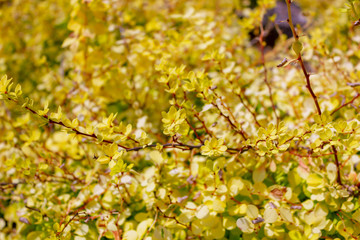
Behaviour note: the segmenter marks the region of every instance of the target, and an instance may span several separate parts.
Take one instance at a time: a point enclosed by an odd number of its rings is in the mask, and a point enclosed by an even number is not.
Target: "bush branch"
[[[322,113],[318,102],[317,97],[314,92],[312,88],[310,79],[310,75],[307,71],[303,61],[302,59],[301,52],[299,52],[297,58],[301,66],[301,67],[306,79],[306,87],[310,93],[316,106],[318,114],[321,115],[321,113]],[[291,0],[285,0],[287,5],[288,15],[288,17],[287,22],[288,22],[296,42],[299,40],[299,37],[297,33],[293,24],[291,12]]]

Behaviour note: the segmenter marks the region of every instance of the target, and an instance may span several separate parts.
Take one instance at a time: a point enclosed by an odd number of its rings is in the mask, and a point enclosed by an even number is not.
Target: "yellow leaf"
[[[335,164],[331,162],[329,163],[328,164],[326,168],[327,175],[326,175],[332,184],[336,179],[337,177],[337,168]]]
[[[301,52],[303,48],[303,47],[302,43],[298,40],[297,40],[292,44],[292,48],[296,55],[299,55]]]
[[[360,223],[360,209],[358,209],[352,214],[352,218],[358,222]]]
[[[204,228],[201,224],[199,220],[194,220],[196,221],[193,221],[191,225],[191,229],[192,233],[196,235],[200,235],[201,233],[204,229]]]
[[[318,175],[314,173],[310,174],[307,178],[306,181],[309,186],[316,187],[322,187],[323,183],[323,178]]]
[[[160,152],[158,151],[152,151],[152,153],[151,151],[149,155],[151,159],[151,160],[157,164],[162,164],[164,160]]]
[[[153,234],[154,240],[171,240],[172,238],[172,234],[170,230],[161,225],[157,225],[155,229]]]
[[[223,213],[225,211],[226,203],[223,201],[221,201],[217,199],[216,198],[213,202],[213,210],[218,213]]]
[[[138,239],[138,235],[136,231],[134,230],[130,230],[124,233],[124,240],[136,240]]]
[[[355,206],[354,203],[351,202],[351,201],[347,201],[343,203],[341,207],[341,209],[345,212],[351,212],[353,211]]]
[[[258,182],[262,182],[266,177],[265,165],[263,163],[259,168],[255,169],[255,171],[253,173],[252,178],[253,176],[253,180],[256,184]]]
[[[228,183],[228,186],[230,193],[232,196],[236,196],[244,187],[244,184],[241,178],[239,177],[233,177],[233,179],[232,177]]]
[[[110,159],[109,157],[105,156],[100,156],[97,160],[98,162],[102,164],[106,164],[109,163]]]
[[[43,232],[39,231],[35,231],[31,232],[27,235],[26,240],[39,240],[43,239]]]
[[[224,216],[223,219],[223,225],[225,229],[230,230],[231,230],[235,229],[236,225],[236,222],[234,218],[230,216]]]
[[[279,212],[280,210],[280,215],[284,220],[289,222],[293,222],[293,219],[291,211],[289,209],[282,207],[280,207]]]
[[[275,209],[271,208],[266,208],[264,212],[264,217],[265,223],[272,223],[276,222],[276,221],[278,217],[277,211]]]
[[[240,230],[241,230],[246,233],[252,233],[254,229],[252,228],[254,228],[254,224],[252,224],[248,218],[244,217],[240,218],[236,221],[236,224]]]
[[[197,214],[195,214],[198,219],[202,219],[206,218],[209,214],[210,212],[207,206],[205,205],[201,205],[197,208],[196,213]]]
[[[247,207],[246,214],[250,219],[254,219],[258,217],[259,212],[258,208],[254,205],[248,205]]]
[[[289,232],[289,236],[291,240],[302,240],[303,238],[301,232],[297,230],[292,230]]]
[[[141,239],[147,230],[150,225],[151,225],[153,221],[150,217],[149,219],[147,219],[143,221],[138,224],[137,229],[136,231],[139,238]]]
[[[79,236],[86,236],[86,234],[87,234],[89,230],[89,226],[86,224],[82,224],[75,230],[75,234]]]
[[[314,207],[314,202],[311,200],[309,199],[305,201],[302,203],[302,206],[305,208],[303,209],[310,210]]]

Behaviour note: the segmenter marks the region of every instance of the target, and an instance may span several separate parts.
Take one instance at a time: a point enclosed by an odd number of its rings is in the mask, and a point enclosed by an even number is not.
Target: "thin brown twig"
[[[204,142],[203,141],[198,134],[196,130],[190,123],[188,119],[186,117],[186,120],[185,118],[186,122],[188,125],[193,131],[196,137],[203,145]],[[172,96],[176,106],[180,109],[182,108],[177,102],[177,98],[175,93],[172,93]],[[168,82],[167,85],[169,89],[171,88]]]
[[[261,126],[257,119],[256,114],[255,112],[250,109],[250,108],[245,102],[242,96],[241,97],[241,93],[237,94],[236,94],[239,98],[241,102],[249,113],[252,115],[256,125],[259,127],[261,127]]]
[[[52,123],[70,129],[77,134],[80,135],[88,137],[97,139],[97,136],[94,134],[90,134],[82,132],[74,128],[67,126],[62,122],[60,121],[58,122],[53,120],[47,115],[39,115],[36,111],[31,108],[27,106],[23,107],[33,114],[45,119],[50,123]],[[166,143],[160,145],[164,148],[179,148],[184,150],[188,150],[197,149],[201,148],[204,144],[195,145],[191,145],[183,143]],[[138,151],[147,148],[153,148],[158,146],[158,144],[152,144],[141,146],[131,147],[133,148],[123,146],[118,144],[117,145],[119,146],[123,148],[124,148],[124,150],[128,152],[133,151]],[[240,149],[228,148],[229,151],[238,151],[243,152],[244,147]],[[103,140],[102,142],[108,143],[110,144],[114,143],[113,141],[109,140]],[[11,98],[8,98],[8,100],[18,103],[19,102]],[[234,124],[233,127],[237,127]],[[185,146],[185,149],[181,148]],[[233,124],[230,119],[229,119],[232,124]],[[222,116],[226,117],[225,115]],[[221,114],[223,114],[222,111]]]
[[[70,223],[72,221],[73,221],[76,216],[78,216],[79,212],[76,212],[74,216],[64,225],[63,229],[59,232],[58,231],[56,235],[58,236],[62,234],[62,233],[65,229]]]
[[[342,185],[341,177],[340,172],[340,166],[337,153],[336,147],[333,144],[332,149],[334,153],[335,162],[337,167],[337,181],[339,185]]]
[[[246,135],[246,134],[243,130],[239,130],[237,126],[231,121],[230,117],[225,115],[221,110],[220,108],[216,103],[212,102],[212,105],[216,107],[219,111],[221,116],[223,116],[228,122],[231,126],[235,132],[239,133],[244,139],[245,140],[249,139],[248,138]]]
[[[310,93],[312,97],[316,107],[318,114],[321,115],[322,113],[317,97],[312,88],[310,79],[310,75],[307,71],[301,56],[301,50],[300,52],[299,50],[297,59],[301,66],[301,67],[306,79],[306,87]],[[291,0],[284,0],[286,1],[288,13],[288,17],[287,22],[288,22],[293,34],[295,41],[299,41],[299,37],[296,32],[293,24],[291,12]],[[337,181],[341,186],[342,184],[340,172],[340,168],[339,159],[338,159],[336,147],[333,144],[332,149],[334,153],[335,162],[337,169]]]
[[[65,125],[62,121],[55,121],[51,119],[48,115],[40,115],[33,109],[27,106],[23,107],[26,109],[35,115],[36,115],[46,120],[50,123],[58,125],[69,129],[75,133],[75,134],[96,139],[98,139],[96,135],[94,133],[92,134],[85,133],[80,131],[75,128],[70,127]],[[191,145],[180,143],[175,144],[171,143],[162,144],[162,146],[166,148],[169,147],[185,147],[188,149],[200,148],[204,144],[198,145]],[[141,146],[133,147],[133,148],[122,146],[124,145],[116,144],[120,147],[124,148],[125,151],[138,151],[142,149],[147,148],[156,147],[157,145],[158,144],[153,144]],[[105,140],[101,141],[109,144],[115,143],[113,141],[104,139]],[[18,103],[18,101],[9,97],[8,100]]]
[[[298,60],[301,66],[301,67],[306,79],[306,87],[309,91],[313,99],[317,109],[318,114],[320,115],[322,114],[317,97],[313,90],[311,86],[310,78],[310,74],[307,71],[303,61],[302,58],[301,54],[299,52]]]
[[[264,48],[265,48],[263,39],[264,35],[264,29],[262,23],[260,25],[260,34],[259,39],[261,55],[261,63],[263,67],[264,71],[264,81],[267,86],[272,107],[276,120],[277,126],[279,123],[279,119],[280,121],[278,114],[276,113],[276,109],[275,104],[273,99],[272,88],[270,84],[268,79],[268,75],[265,58],[265,53]]]
[[[75,134],[84,136],[92,138],[98,139],[96,135],[94,133],[92,134],[85,133],[80,131],[75,128],[70,127],[65,125],[62,121],[55,121],[50,118],[47,114],[45,115],[40,115],[33,109],[27,106],[23,107],[26,109],[35,115],[36,115],[48,121],[48,123],[50,123],[58,125],[69,129],[73,131]],[[111,144],[113,143],[112,141],[104,139],[103,142]],[[9,97],[8,100],[18,103],[18,101]],[[117,145],[125,149],[127,149],[129,148],[122,145],[118,144]]]
[[[339,107],[332,111],[330,115],[332,115],[342,108],[348,105],[353,103],[360,95],[358,92],[350,101],[343,104],[339,106]]]
[[[227,120],[234,130],[238,133],[246,140],[248,139],[247,135],[244,130],[240,127],[240,129],[234,124],[230,117],[230,116],[225,115],[221,110],[218,104],[214,102],[212,102],[212,105],[216,107],[219,111],[221,116],[222,116]],[[229,113],[234,120],[236,124],[239,124],[236,120],[235,116],[232,113],[229,107],[228,107],[224,104],[219,96],[214,92],[213,92],[216,97],[220,100],[221,104]]]
[[[299,62],[302,69],[304,75],[306,79],[306,87],[310,93],[316,106],[318,114],[321,115],[322,113],[318,102],[317,97],[312,88],[310,78],[310,74],[308,73],[303,61],[301,54],[301,52],[299,52],[297,58],[298,62]],[[299,41],[299,37],[297,33],[293,24],[291,12],[291,0],[285,0],[287,5],[288,14],[288,18],[287,21],[292,31],[295,41]]]
[[[183,226],[187,228],[189,228],[191,227],[187,225],[183,223],[182,223],[174,216],[170,216],[164,215],[166,214],[162,211],[161,211],[159,207],[155,208],[159,211],[157,212],[160,212],[164,218],[172,219],[178,224]]]
[[[194,116],[200,121],[202,125],[204,130],[205,130],[208,135],[212,137],[213,135],[210,131],[206,126],[205,121],[200,118],[199,113],[195,111]]]
[[[239,134],[246,140],[248,139],[247,135],[245,131],[241,129],[239,130],[236,126],[231,120],[229,116],[227,116],[222,112],[220,108],[215,102],[211,101],[211,104],[219,111],[220,115],[224,117],[231,126],[234,131]],[[202,94],[205,100],[208,100],[204,92],[198,92]],[[215,96],[219,98],[218,95],[214,92],[213,92]],[[229,108],[228,111],[230,111]]]
[[[188,119],[185,119],[190,128],[192,129],[197,139],[203,144],[204,142],[200,137],[197,132],[195,128],[191,125]]]

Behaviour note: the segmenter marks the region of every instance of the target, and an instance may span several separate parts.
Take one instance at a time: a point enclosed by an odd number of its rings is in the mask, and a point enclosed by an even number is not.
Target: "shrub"
[[[0,153],[0,219],[1,239],[290,239],[357,239],[360,234],[359,179],[359,72],[358,1],[337,2],[304,0],[298,2],[309,21],[306,31],[296,27],[289,17],[288,22],[294,37],[289,39],[282,35],[272,49],[266,47],[264,27],[259,25],[265,13],[277,3],[273,0],[258,1],[258,6],[250,10],[246,1],[155,1],[124,1],[76,0],[69,2],[28,0],[24,1],[3,1],[0,5],[1,22],[0,57],[1,134]],[[259,44],[254,45],[249,33],[257,31]],[[292,1],[286,0],[288,12]],[[244,17],[238,19],[239,10]]]

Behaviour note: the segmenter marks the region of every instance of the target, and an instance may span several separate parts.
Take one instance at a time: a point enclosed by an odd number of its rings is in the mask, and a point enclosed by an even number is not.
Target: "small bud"
[[[25,223],[26,224],[30,224],[29,220],[28,219],[24,217],[20,217],[19,220],[21,222]]]
[[[254,224],[257,224],[265,221],[264,220],[264,219],[260,217],[255,218],[257,219],[252,220],[253,225]]]
[[[178,202],[181,203],[185,201],[188,197],[189,196],[184,196],[182,197],[178,197]]]
[[[293,205],[289,208],[293,209],[300,210],[302,209],[302,206],[300,205]]]
[[[356,21],[355,21],[353,25],[353,26],[357,26],[360,25],[360,19]]]
[[[271,208],[276,209],[277,208],[275,204],[271,202],[269,204]]]
[[[303,47],[302,43],[298,40],[297,40],[292,44],[292,48],[296,55],[300,55],[301,51],[302,51]]]
[[[285,57],[281,63],[276,66],[278,67],[283,67],[288,61],[287,57],[286,59]]]

